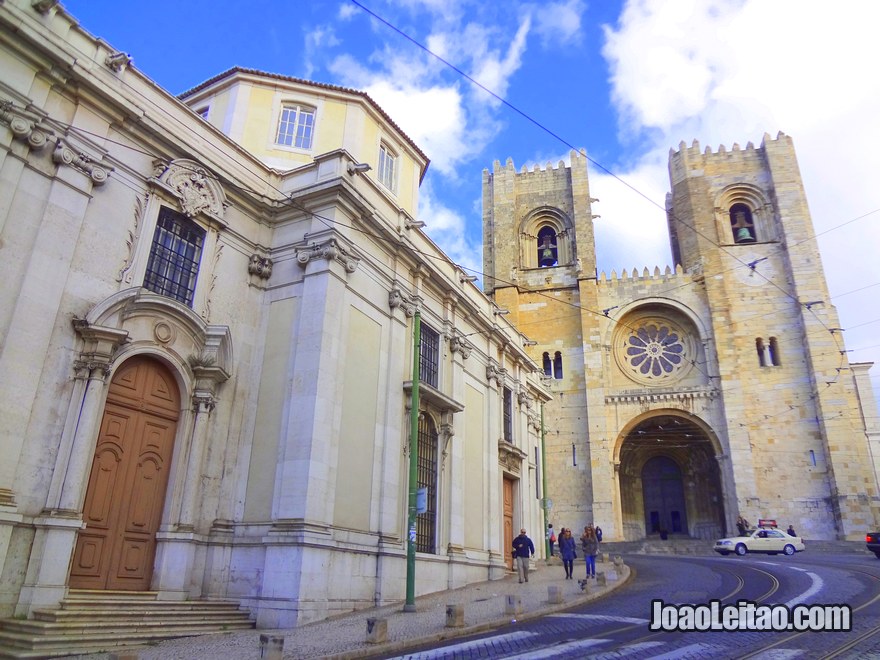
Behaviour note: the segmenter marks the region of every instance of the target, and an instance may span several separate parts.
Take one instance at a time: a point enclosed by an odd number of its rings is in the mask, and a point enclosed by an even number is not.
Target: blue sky
[[[511,157],[518,168],[567,159],[570,145],[586,149],[591,158],[630,184],[631,189],[593,166],[590,171],[596,226],[599,271],[664,266],[671,263],[663,206],[669,185],[666,167],[669,149],[697,138],[702,148],[761,142],[764,133],[784,132],[794,139],[832,298],[838,309],[851,361],[880,361],[880,185],[880,77],[873,72],[880,58],[874,29],[880,21],[880,2],[845,0],[831,4],[814,0],[587,0],[480,2],[469,0],[358,0],[361,4],[459,68],[534,120],[529,121],[481,90],[349,0],[254,0],[250,2],[71,0],[62,4],[91,33],[133,56],[133,65],[175,95],[235,65],[367,90],[433,161],[422,188],[420,214],[430,236],[458,263],[479,270],[481,263],[481,172]],[[871,371],[875,392],[880,396],[880,364]]]

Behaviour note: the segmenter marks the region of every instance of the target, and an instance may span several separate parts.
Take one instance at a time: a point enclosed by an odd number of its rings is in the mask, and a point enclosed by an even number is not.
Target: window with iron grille
[[[315,110],[297,105],[285,105],[282,109],[280,114],[276,141],[278,145],[291,146],[303,149],[311,149],[315,118]]]
[[[417,484],[419,488],[427,488],[427,511],[417,515],[416,526],[416,552],[436,553],[436,517],[438,458],[438,434],[434,422],[426,413],[420,417],[418,427],[418,479]]]
[[[144,282],[144,287],[158,294],[173,298],[187,305],[192,306],[205,232],[202,228],[184,216],[163,206],[160,211],[151,249]]]
[[[425,383],[434,387],[438,387],[439,357],[439,334],[428,326],[421,324],[420,361],[420,381]]]
[[[513,442],[513,416],[512,412],[513,408],[512,403],[512,391],[506,387],[503,390],[503,438],[508,442]]]

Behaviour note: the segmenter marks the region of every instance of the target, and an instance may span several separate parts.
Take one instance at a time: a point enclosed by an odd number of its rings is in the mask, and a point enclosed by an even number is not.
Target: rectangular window
[[[312,143],[315,115],[315,110],[297,105],[285,105],[282,109],[279,122],[276,140],[276,144],[305,149],[311,149]]]
[[[434,387],[438,387],[439,360],[439,334],[428,326],[421,324],[420,361],[420,381],[425,383]]]
[[[427,510],[416,517],[416,548],[417,552],[436,553],[437,484],[438,462],[438,435],[434,423],[427,414],[420,417],[418,425],[418,487],[427,489]]]
[[[378,179],[386,188],[393,192],[395,191],[396,165],[396,155],[384,144],[380,146],[378,169]]]
[[[505,441],[512,443],[513,441],[513,416],[512,391],[506,387],[503,390],[503,436]]]
[[[144,282],[144,287],[156,293],[173,298],[191,307],[192,305],[205,231],[186,217],[163,206],[160,211],[151,249]]]

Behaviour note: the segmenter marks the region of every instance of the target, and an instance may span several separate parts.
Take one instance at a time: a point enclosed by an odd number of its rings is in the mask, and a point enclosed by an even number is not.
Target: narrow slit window
[[[506,387],[503,390],[503,436],[505,441],[512,443],[513,441],[513,416],[512,391]]]
[[[769,341],[769,351],[770,363],[774,366],[780,366],[781,364],[779,353],[779,349],[776,337],[771,337]]]
[[[543,368],[545,376],[552,377],[553,371],[552,362],[548,352],[543,352]]]
[[[560,351],[556,351],[554,355],[554,360],[553,364],[554,368],[554,375],[555,379],[563,379],[563,374],[562,355]]]
[[[755,341],[757,356],[758,356],[759,366],[762,367],[766,366],[766,356],[764,343],[762,338],[757,338]]]

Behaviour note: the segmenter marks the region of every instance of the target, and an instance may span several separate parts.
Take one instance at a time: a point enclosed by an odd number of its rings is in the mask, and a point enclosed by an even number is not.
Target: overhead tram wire
[[[651,198],[605,167],[600,163],[567,141],[478,82],[453,65],[437,55],[355,0],[351,0],[360,8],[434,57],[489,94],[536,126],[578,153],[582,153],[594,165],[662,210],[666,210]],[[276,203],[291,202],[289,196],[248,166],[244,164],[240,158],[232,156],[244,169],[282,195],[282,199],[274,200],[269,196],[268,199]],[[164,107],[158,104],[152,104],[156,111],[166,115],[185,130],[197,136],[199,135],[185,122],[181,122]],[[223,181],[228,185],[235,188],[263,198],[267,198],[264,192],[253,190],[224,178]],[[704,238],[710,243],[730,254],[729,252],[708,237],[702,235],[698,230],[672,215],[673,218],[683,225]],[[578,304],[571,304],[571,306],[599,315],[605,315],[598,311],[585,308]],[[796,298],[759,273],[762,277],[789,297]],[[478,271],[456,264],[457,267],[464,271],[486,275]],[[148,153],[123,143],[116,143],[122,146],[143,153]],[[428,258],[435,258],[434,255],[425,254],[412,246],[413,251],[417,252]],[[113,143],[114,141],[105,136],[91,133],[95,136]],[[126,80],[120,79],[121,83],[130,89],[135,90]],[[70,127],[84,133],[89,134],[89,132],[79,128]],[[708,379],[717,378],[708,374],[704,374]],[[374,239],[381,240],[381,237],[373,235]],[[735,260],[740,261],[735,255],[731,255]],[[497,281],[504,282],[499,278],[492,278]],[[221,180],[219,176],[214,175],[216,179]],[[444,254],[443,260],[448,261]],[[156,156],[160,158],[166,158],[163,156]],[[836,344],[838,338],[834,337]],[[228,153],[226,157],[231,157]]]
[[[649,196],[616,174],[538,121],[483,85],[454,65],[432,51],[424,45],[401,30],[394,25],[365,6],[357,0],[349,0],[365,12],[439,61],[522,117],[576,152],[583,153],[587,160],[606,173],[661,210],[683,226],[689,229],[715,247],[722,251],[735,260],[747,266],[749,262],[744,262],[733,253],[701,232],[695,227],[685,222]],[[754,269],[762,278],[785,295],[805,307],[831,335],[839,350],[842,350],[839,340],[812,308],[798,300],[796,296]]]
[[[324,217],[304,207],[258,173],[250,170],[256,177],[281,196],[277,199],[266,197],[265,193],[238,184],[227,178],[206,170],[205,174],[216,180],[237,190],[264,198],[271,202],[278,204],[289,204],[298,210],[319,220],[329,227],[335,224],[370,236],[375,240],[383,242],[383,237],[377,235],[373,232],[350,225],[337,220]],[[158,155],[108,137],[67,124],[66,126],[72,130],[104,140],[109,143],[155,158],[167,158],[164,156]],[[583,306],[579,303],[571,303],[548,296],[540,292],[535,292],[555,301],[569,306],[581,312],[585,311],[600,316],[608,316],[601,312]],[[449,262],[448,257],[426,253],[411,245],[408,248],[426,258]],[[702,367],[703,362],[691,361],[692,365],[708,379],[718,378],[707,373]],[[486,273],[458,264],[453,264],[464,272],[471,272],[486,277]],[[636,329],[616,319],[610,319],[615,323],[627,328],[633,333]],[[496,281],[508,286],[515,284],[499,278],[492,278]],[[119,181],[134,192],[139,192],[132,185]],[[488,331],[478,331],[465,335],[481,334]],[[388,269],[393,277],[393,272]]]

